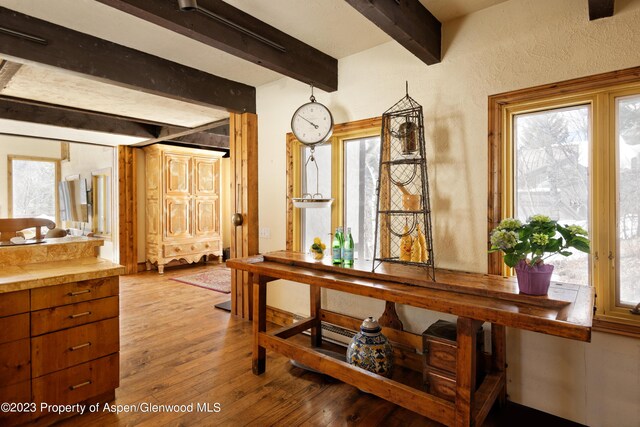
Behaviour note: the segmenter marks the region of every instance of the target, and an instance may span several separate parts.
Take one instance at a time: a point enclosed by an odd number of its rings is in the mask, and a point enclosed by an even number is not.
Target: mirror
[[[111,168],[106,168],[92,172],[92,181],[93,221],[92,230],[94,235],[102,237],[109,238],[111,234]]]
[[[66,180],[59,183],[60,217],[61,221],[79,222],[88,223],[88,206],[86,186],[86,181],[80,178],[79,175],[66,177]]]

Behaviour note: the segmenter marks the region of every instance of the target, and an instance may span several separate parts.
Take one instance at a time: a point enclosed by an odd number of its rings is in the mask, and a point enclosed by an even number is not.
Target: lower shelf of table
[[[455,403],[439,398],[395,379],[390,379],[353,366],[348,363],[319,352],[315,349],[283,337],[275,336],[281,331],[261,332],[258,337],[258,342],[260,346],[285,356],[311,368],[354,386],[365,392],[370,393],[446,425],[454,425],[456,417],[456,407]],[[474,394],[474,402],[471,413],[475,425],[479,425],[483,422],[505,383],[504,373],[489,373]]]

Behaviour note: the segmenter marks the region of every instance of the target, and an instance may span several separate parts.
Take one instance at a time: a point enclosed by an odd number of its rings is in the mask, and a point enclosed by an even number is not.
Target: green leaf
[[[506,254],[504,257],[504,262],[507,266],[512,267],[513,267],[522,259],[521,256],[511,253],[513,254]]]
[[[577,238],[572,241],[572,245],[571,246],[578,250],[582,252],[588,253],[590,252],[590,248],[588,240],[583,238],[579,239]]]
[[[572,255],[572,252],[568,251],[560,251],[559,253],[564,256],[566,257]]]

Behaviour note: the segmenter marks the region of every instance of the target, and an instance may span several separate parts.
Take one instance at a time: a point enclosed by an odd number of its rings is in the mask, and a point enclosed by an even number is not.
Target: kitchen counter
[[[4,293],[56,285],[64,283],[101,278],[123,274],[124,267],[104,259],[93,257],[86,257],[60,261],[38,262],[29,264],[8,266],[0,269],[0,294]]]

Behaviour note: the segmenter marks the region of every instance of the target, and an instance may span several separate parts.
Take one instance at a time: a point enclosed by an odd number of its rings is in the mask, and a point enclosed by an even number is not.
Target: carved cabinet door
[[[197,197],[194,199],[195,229],[195,235],[198,237],[215,237],[220,235],[219,212],[219,200],[217,196],[215,197]]]
[[[164,153],[164,172],[165,194],[169,196],[189,196],[191,191],[191,170],[190,165],[191,161],[191,157],[187,155],[168,153]]]
[[[220,172],[220,162],[218,158],[194,157],[193,159],[194,177],[194,196],[219,196],[220,180],[219,174]]]
[[[165,200],[165,218],[166,222],[164,227],[165,233],[165,238],[187,238],[192,236],[192,199],[189,197],[179,197],[167,196]]]

